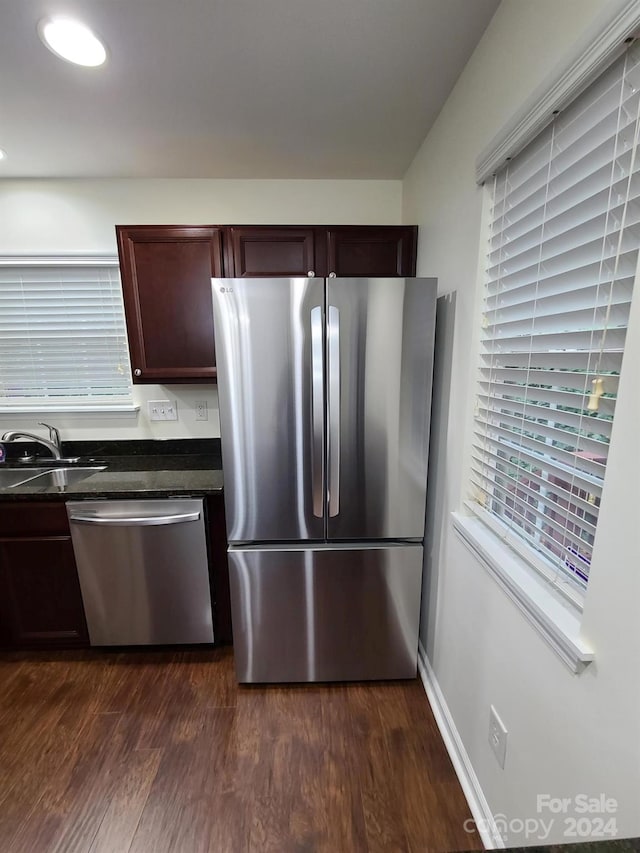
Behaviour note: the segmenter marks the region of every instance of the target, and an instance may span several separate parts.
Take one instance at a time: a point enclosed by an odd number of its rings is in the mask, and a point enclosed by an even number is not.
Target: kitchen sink
[[[27,470],[5,469],[0,470],[0,488],[11,488],[21,485],[43,487],[55,486],[60,487],[68,486],[83,480],[100,471],[105,470],[106,466],[87,466],[83,467],[75,466],[71,468],[48,467],[34,468]]]
[[[30,478],[46,471],[46,469],[41,468],[39,469],[22,470],[8,469],[0,469],[0,488],[8,488],[19,484]]]
[[[91,467],[56,468],[45,470],[19,483],[23,485],[42,487],[56,486],[61,487],[74,484],[87,478],[93,474],[98,472],[104,470],[106,466],[95,466]]]

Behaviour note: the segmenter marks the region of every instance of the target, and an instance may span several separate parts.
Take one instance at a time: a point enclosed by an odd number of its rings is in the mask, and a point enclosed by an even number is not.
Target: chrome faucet
[[[60,452],[61,450],[61,444],[60,435],[58,429],[51,425],[47,424],[43,422],[39,422],[39,425],[46,427],[49,431],[49,441],[57,447]]]
[[[5,432],[0,439],[1,442],[11,442],[21,438],[26,438],[36,442],[47,448],[53,455],[54,459],[61,459],[61,453],[60,438],[58,430],[54,427],[43,423],[38,424],[45,426],[49,429],[50,440],[48,440],[34,434],[25,431],[17,430],[13,430]]]

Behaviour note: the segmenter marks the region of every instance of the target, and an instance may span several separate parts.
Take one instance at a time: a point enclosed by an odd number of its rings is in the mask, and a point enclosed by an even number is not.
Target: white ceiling
[[[9,156],[0,163],[0,176],[24,177],[400,178],[405,172],[498,5],[499,0],[0,0],[0,146]],[[62,61],[43,47],[35,30],[38,20],[48,14],[68,14],[78,17],[104,39],[110,54],[107,66],[88,70]]]

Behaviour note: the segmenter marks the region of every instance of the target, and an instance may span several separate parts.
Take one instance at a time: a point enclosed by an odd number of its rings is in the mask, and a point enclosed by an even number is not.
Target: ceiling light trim
[[[46,48],[57,57],[68,63],[88,68],[100,68],[107,62],[108,53],[105,43],[89,26],[74,18],[64,16],[52,16],[43,18],[38,22],[37,31],[40,39]]]

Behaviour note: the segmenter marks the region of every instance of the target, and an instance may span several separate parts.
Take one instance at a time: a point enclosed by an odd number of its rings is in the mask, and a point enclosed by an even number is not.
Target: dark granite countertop
[[[640,838],[628,838],[626,839],[612,839],[592,841],[586,841],[568,844],[547,845],[531,847],[506,848],[505,853],[638,853],[640,849]]]
[[[22,501],[43,500],[145,498],[176,496],[205,496],[222,492],[223,483],[219,439],[205,440],[139,441],[113,442],[63,442],[63,456],[80,456],[80,466],[106,466],[104,470],[98,471],[77,482],[66,485],[43,485],[37,481],[0,489],[0,500]],[[17,441],[10,449],[5,467],[17,468],[28,476],[29,469],[35,466],[46,467],[51,463],[51,458],[42,456],[32,463],[21,463],[15,454],[37,450],[37,446]]]

